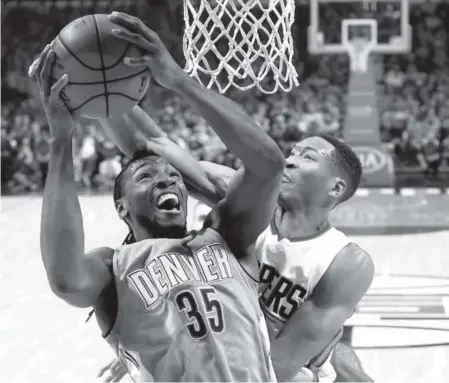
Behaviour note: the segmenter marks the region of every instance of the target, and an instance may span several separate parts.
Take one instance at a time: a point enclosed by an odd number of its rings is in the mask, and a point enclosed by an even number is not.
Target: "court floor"
[[[446,382],[449,375],[449,341],[445,341],[449,330],[448,279],[436,277],[449,277],[449,231],[432,233],[384,236],[358,236],[353,239],[372,254],[378,274],[369,295],[364,300],[350,324],[354,325],[353,343],[368,373],[378,382]],[[69,382],[94,381],[98,369],[114,356],[103,340],[94,320],[84,323],[89,310],[70,307],[52,295],[48,286],[39,251],[39,229],[41,197],[2,198],[0,245],[1,251],[0,286],[2,290],[0,297],[0,368],[3,382]],[[116,216],[111,197],[86,197],[81,198],[86,238],[86,249],[101,245],[114,247],[125,237],[126,229]],[[441,343],[441,346],[423,347],[429,344]],[[386,317],[391,325],[384,327]],[[395,277],[396,273],[404,277]]]

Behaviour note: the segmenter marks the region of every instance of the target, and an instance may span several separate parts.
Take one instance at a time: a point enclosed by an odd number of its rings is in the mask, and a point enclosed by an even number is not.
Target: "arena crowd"
[[[3,6],[2,13],[2,106],[1,124],[2,194],[14,194],[41,190],[46,176],[49,154],[49,133],[36,88],[27,76],[28,67],[43,48],[68,22],[82,15],[92,13],[107,13],[114,9],[138,15],[157,31],[178,60],[182,60],[182,29],[173,30],[146,9],[138,7],[131,2],[125,6],[113,6],[106,1],[105,9],[64,6],[49,8],[37,2],[33,7]],[[440,170],[449,168],[449,22],[449,5],[412,5],[410,14],[413,31],[413,48],[410,54],[383,57],[384,71],[379,108],[382,139],[391,150],[398,168],[403,167],[426,173],[429,180],[439,176]],[[293,144],[304,137],[318,133],[328,133],[341,137],[346,111],[346,95],[349,77],[349,64],[347,56],[313,56],[307,53],[308,7],[299,6],[297,16],[297,22],[293,30],[296,51],[295,58],[301,86],[289,93],[279,92],[273,95],[266,95],[256,90],[245,92],[232,92],[228,95],[241,103],[258,124],[276,140],[284,152],[288,152]],[[176,96],[154,84],[141,104],[178,145],[190,150],[197,159],[213,161],[235,167],[239,165],[238,161],[226,148],[198,114]],[[90,121],[81,121],[73,137],[75,173],[80,188],[101,191],[110,190],[124,160],[113,144],[105,139]],[[322,15],[327,26],[337,28],[335,9],[330,8]]]

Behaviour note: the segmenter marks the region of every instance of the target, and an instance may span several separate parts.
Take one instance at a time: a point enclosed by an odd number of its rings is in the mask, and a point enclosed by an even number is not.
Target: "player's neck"
[[[172,238],[174,239],[179,238],[183,238],[187,235],[186,228],[184,227],[165,228],[153,226],[154,227],[149,228],[145,226],[137,225],[132,228],[136,241],[138,241],[155,238]]]
[[[275,213],[274,220],[274,224],[278,233],[281,237],[293,240],[306,240],[318,236],[326,231],[330,228],[330,224],[328,220],[328,213],[327,209],[311,209],[307,210],[303,209],[291,210],[286,210],[278,205]]]
[[[137,242],[140,241],[148,239],[154,238],[154,236],[147,228],[140,226],[138,226],[134,228],[133,229],[134,236]]]

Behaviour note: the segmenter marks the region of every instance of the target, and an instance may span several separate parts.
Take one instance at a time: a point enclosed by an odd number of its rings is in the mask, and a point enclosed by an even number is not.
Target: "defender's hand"
[[[71,114],[64,104],[60,96],[61,92],[68,82],[68,76],[66,73],[52,85],[52,67],[57,58],[49,43],[45,48],[38,59],[33,62],[29,69],[28,76],[36,79],[40,92],[41,100],[49,123],[51,134],[53,138],[65,138],[70,137],[73,130],[73,122]]]
[[[102,368],[99,372],[97,376],[97,377],[101,378],[104,382],[118,382],[127,374],[127,370],[126,369],[120,361],[119,359],[114,359],[114,360]]]
[[[159,84],[167,88],[172,89],[176,86],[176,83],[186,75],[173,58],[158,35],[150,29],[138,18],[119,12],[114,12],[109,16],[111,21],[127,29],[113,29],[112,34],[116,37],[127,41],[139,47],[145,52],[144,56],[138,58],[128,57],[124,58],[125,63],[131,66],[149,66],[152,75]]]

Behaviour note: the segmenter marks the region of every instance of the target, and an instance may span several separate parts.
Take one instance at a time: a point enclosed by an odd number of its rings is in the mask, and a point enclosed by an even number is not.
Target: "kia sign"
[[[381,147],[365,146],[357,146],[352,148],[358,156],[361,162],[363,170],[363,175],[361,183],[361,186],[368,187],[394,187],[394,173],[393,162],[390,154]]]
[[[355,151],[359,158],[362,164],[364,174],[372,174],[379,171],[386,165],[387,161],[386,157],[384,153],[374,148],[366,147],[356,147]]]

